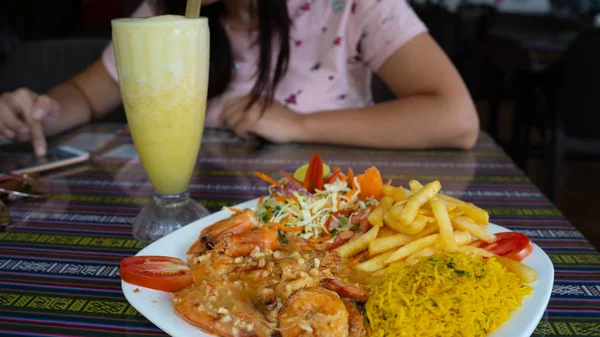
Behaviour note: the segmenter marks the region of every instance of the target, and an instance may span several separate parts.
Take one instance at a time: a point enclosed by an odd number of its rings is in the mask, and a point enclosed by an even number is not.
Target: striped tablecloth
[[[163,332],[138,313],[125,299],[121,291],[118,267],[121,259],[134,254],[144,246],[131,236],[132,222],[153,191],[136,159],[128,158],[127,152],[131,150],[131,139],[127,135],[116,138],[121,148],[109,155],[96,157],[90,165],[47,174],[42,178],[49,197],[44,201],[17,201],[9,205],[13,223],[0,232],[0,336],[164,336]],[[401,151],[362,149],[330,146],[286,145],[266,145],[251,141],[241,141],[226,133],[206,132],[194,176],[190,188],[192,196],[213,211],[265,194],[268,186],[254,176],[255,169],[277,176],[280,170],[291,170],[308,161],[316,151],[331,165],[354,168],[355,173],[375,164],[386,178],[392,178],[395,184],[406,184],[411,178],[425,181],[440,179],[444,192],[478,204],[490,212],[492,222],[526,234],[545,250],[556,266],[555,284],[548,309],[533,336],[600,336],[600,255],[579,231],[573,227],[487,135],[483,134],[473,151]]]

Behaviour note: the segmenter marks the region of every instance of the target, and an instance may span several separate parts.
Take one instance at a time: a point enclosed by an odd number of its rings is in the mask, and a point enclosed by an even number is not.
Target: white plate
[[[551,260],[539,246],[535,245],[532,254],[523,262],[537,271],[537,281],[531,284],[534,288],[532,295],[525,298],[522,305],[517,311],[513,312],[509,320],[488,337],[529,337],[532,333],[541,319],[549,301],[554,279],[554,269]],[[197,327],[180,318],[173,310],[170,293],[139,287],[122,281],[122,290],[129,303],[150,321],[170,335],[176,337],[186,337],[191,336],[208,337],[212,335],[204,333]],[[160,239],[141,250],[137,255],[159,255],[177,257],[186,260],[186,250],[198,237],[201,230],[219,220],[229,217],[232,213],[228,211],[220,211],[190,224]],[[256,207],[258,199],[254,199],[235,206],[239,209]],[[503,227],[492,224],[488,228],[492,233],[510,231]],[[139,292],[133,291],[139,288]]]

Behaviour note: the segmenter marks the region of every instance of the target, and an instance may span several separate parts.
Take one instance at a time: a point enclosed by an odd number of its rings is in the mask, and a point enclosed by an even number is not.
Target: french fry
[[[456,204],[458,208],[462,210],[466,215],[473,219],[476,223],[480,225],[487,226],[489,222],[489,213],[486,211],[470,203],[465,202],[456,198],[443,194],[438,194],[438,198],[448,203]],[[419,190],[423,187],[418,181],[414,180],[408,183],[412,189]]]
[[[464,246],[459,246],[458,251],[463,253],[468,254],[476,255],[484,257],[491,257],[496,256],[496,255],[484,249],[476,247],[466,245]]]
[[[409,186],[411,190],[412,193],[416,193],[422,189],[423,187],[423,185],[417,180],[410,180],[409,182]]]
[[[388,196],[392,198],[397,202],[405,200],[408,197],[406,196],[404,188],[400,187],[396,187],[389,185],[384,185],[382,188],[382,192],[384,196]]]
[[[458,217],[452,220],[454,227],[459,230],[469,232],[473,236],[486,242],[491,243],[496,241],[496,236],[488,231],[484,228],[475,224],[471,218],[464,216]]]
[[[470,203],[463,202],[463,204],[459,204],[458,208],[463,211],[465,215],[471,218],[476,224],[481,225],[487,227],[489,223],[489,213],[486,211]]]
[[[441,185],[439,181],[434,181],[429,183],[416,193],[413,196],[409,197],[407,202],[401,212],[399,219],[402,224],[407,225],[411,224],[414,220],[417,214],[419,209],[439,192],[441,188]]]
[[[458,209],[453,209],[455,210],[449,210],[448,212],[450,220],[464,215],[464,212],[462,210]]]
[[[536,270],[532,268],[521,263],[517,261],[502,257],[496,256],[496,260],[500,263],[506,268],[510,271],[514,273],[526,283],[530,283],[535,281],[537,279],[537,275]]]
[[[417,234],[423,230],[427,223],[428,219],[429,218],[422,215],[417,214],[414,221],[410,225],[406,226],[402,226],[402,230],[399,232],[404,234],[413,235]]]
[[[454,211],[458,206],[456,203],[448,202],[449,201],[444,201],[442,200],[446,205],[447,210],[450,212],[450,211]]]
[[[385,207],[381,205],[379,205],[369,213],[368,218],[369,223],[374,226],[378,227],[382,227],[384,223],[383,222],[383,217],[386,212],[387,214],[387,211]]]
[[[400,202],[402,203],[397,203],[394,205],[389,209],[389,213],[391,214],[392,219],[397,220],[399,220],[401,215],[402,211],[406,205],[406,202]]]
[[[383,226],[383,216],[394,203],[394,199],[388,196],[384,196],[377,207],[371,211],[368,217],[368,220],[371,225],[380,227]],[[388,185],[383,185],[386,186]]]
[[[376,256],[364,262],[358,264],[352,267],[358,271],[370,273],[377,271],[386,267],[385,261],[393,254],[393,250]]]
[[[385,262],[386,264],[390,264],[401,260],[415,253],[424,249],[433,246],[440,236],[439,234],[433,234],[428,236],[427,236],[411,242],[401,247],[395,251],[393,253]]]
[[[423,230],[419,233],[415,235],[410,235],[400,234],[394,231],[395,233],[394,235],[378,238],[372,241],[369,245],[369,252],[371,256],[374,256],[390,250],[394,249],[421,238],[438,232],[439,228],[436,223],[428,223]],[[380,233],[387,228],[388,227],[383,227],[380,231]]]
[[[383,205],[386,209],[386,210],[393,206],[396,201],[391,197],[387,196],[383,196],[381,200],[380,201],[380,205]],[[386,186],[388,185],[383,185]]]
[[[430,209],[424,208],[420,208],[418,212],[418,214],[425,215],[423,216],[433,217],[434,215],[432,210]]]
[[[462,246],[466,246],[472,242],[472,238],[471,234],[465,231],[454,231],[453,235],[458,247],[457,250]],[[434,245],[433,248],[440,250],[444,249],[443,243],[440,238]]]
[[[434,255],[437,251],[433,248],[426,248],[422,250],[411,255],[405,259],[405,263],[408,265],[413,265],[419,262],[418,258],[424,256],[428,257]]]
[[[451,252],[457,251],[457,244],[455,238],[453,234],[453,229],[448,214],[445,203],[442,202],[437,198],[430,200],[430,204],[435,216],[438,225],[440,229],[441,240],[443,244],[444,250]]]
[[[389,210],[391,211],[384,213],[383,218],[385,225],[399,233],[401,232],[403,225],[399,223],[401,222],[395,220],[393,217],[391,209]]]
[[[380,229],[377,236],[377,239],[382,238],[383,238],[398,234],[398,232],[386,226],[384,226],[380,228]]]
[[[457,246],[464,246],[469,244],[473,241],[472,236],[469,232],[465,231],[454,231],[454,236]]]
[[[350,257],[355,255],[367,249],[370,242],[374,240],[377,236],[380,227],[374,226],[367,232],[361,235],[357,238],[348,242],[341,246],[335,249],[342,258],[346,257]]]

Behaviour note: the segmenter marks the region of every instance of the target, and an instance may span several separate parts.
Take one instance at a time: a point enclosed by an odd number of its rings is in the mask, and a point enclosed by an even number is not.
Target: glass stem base
[[[190,198],[188,191],[174,195],[164,195],[155,192],[152,200],[150,204],[144,207],[140,214],[136,217],[133,227],[133,236],[138,240],[145,243],[150,243],[192,222],[210,214],[208,210],[196,201]]]

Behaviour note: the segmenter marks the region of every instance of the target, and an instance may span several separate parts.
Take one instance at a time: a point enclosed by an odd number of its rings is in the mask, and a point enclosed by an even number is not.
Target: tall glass
[[[200,147],[206,107],[209,64],[209,31],[207,18],[189,19],[182,16],[167,15],[149,18],[132,18],[112,20],[113,42],[121,93],[131,134],[142,164],[155,190],[152,202],[143,209],[136,219],[133,228],[133,236],[144,242],[151,242],[209,213],[204,207],[189,197],[188,188]]]

